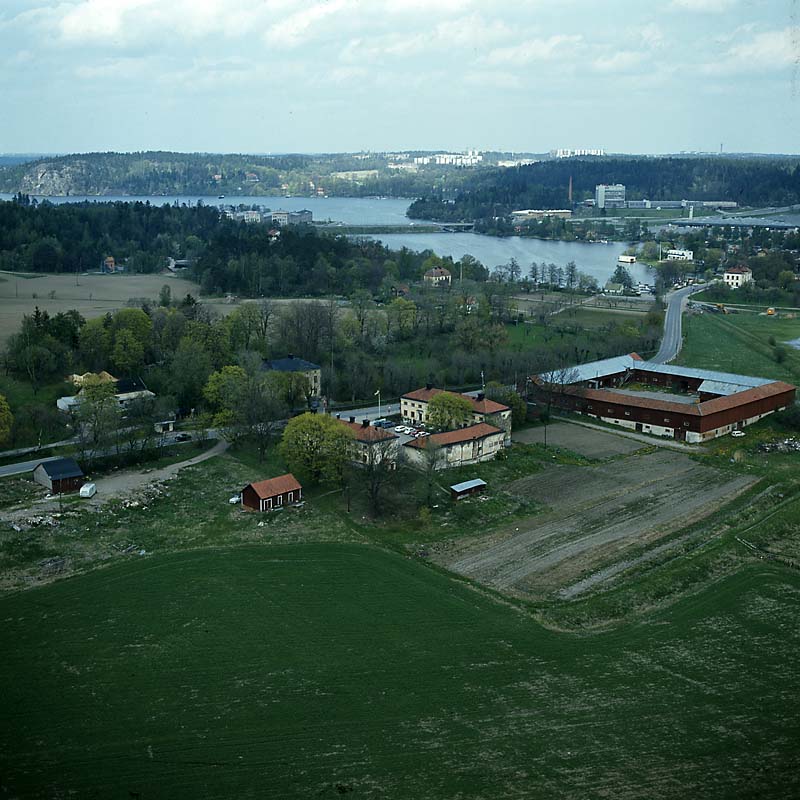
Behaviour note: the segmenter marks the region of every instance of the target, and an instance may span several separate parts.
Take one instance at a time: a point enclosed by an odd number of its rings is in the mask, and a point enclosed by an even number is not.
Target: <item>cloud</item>
[[[704,13],[719,13],[729,10],[738,0],[671,0],[670,9],[675,10]]]
[[[558,34],[545,39],[532,39],[519,44],[495,49],[485,57],[484,62],[495,65],[523,65],[535,62],[550,61],[574,55],[575,49],[581,45],[584,39],[582,35],[570,35]]]
[[[787,67],[800,65],[800,28],[790,27],[781,30],[769,31],[756,34],[748,41],[732,44],[719,61],[703,65],[702,70],[705,74],[712,75],[780,71]]]
[[[638,51],[618,51],[607,57],[603,56],[597,58],[592,62],[592,66],[595,72],[606,73],[613,73],[626,72],[638,66],[647,59],[646,54]]]

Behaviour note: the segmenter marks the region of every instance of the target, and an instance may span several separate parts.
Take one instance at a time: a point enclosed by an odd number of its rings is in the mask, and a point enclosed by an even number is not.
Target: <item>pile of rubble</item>
[[[14,531],[19,532],[42,526],[55,527],[61,524],[59,518],[61,515],[57,513],[52,514],[34,515],[27,517],[18,518],[16,522],[12,523],[11,526]]]
[[[772,442],[763,442],[758,445],[759,452],[772,453],[770,452],[783,453],[800,452],[800,440],[793,438],[789,438],[782,441]]]

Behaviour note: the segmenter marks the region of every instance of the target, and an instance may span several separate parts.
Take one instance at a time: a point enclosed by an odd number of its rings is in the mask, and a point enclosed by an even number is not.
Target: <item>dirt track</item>
[[[448,551],[444,561],[447,567],[498,589],[512,593],[549,592],[569,584],[591,569],[621,558],[629,546],[658,541],[664,535],[711,513],[723,502],[732,498],[753,484],[755,479],[745,476],[731,477],[717,470],[699,465],[681,453],[661,451],[646,455],[635,455],[623,460],[590,467],[564,466],[517,481],[508,488],[511,492],[549,505],[551,512],[471,543],[460,552]]]

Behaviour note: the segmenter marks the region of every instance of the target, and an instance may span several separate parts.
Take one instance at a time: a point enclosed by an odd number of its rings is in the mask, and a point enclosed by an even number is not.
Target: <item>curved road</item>
[[[671,293],[667,298],[667,307],[664,324],[664,333],[658,353],[650,361],[654,363],[664,364],[674,359],[680,351],[682,342],[682,331],[681,324],[682,314],[688,298],[691,293],[705,287],[689,286]]]

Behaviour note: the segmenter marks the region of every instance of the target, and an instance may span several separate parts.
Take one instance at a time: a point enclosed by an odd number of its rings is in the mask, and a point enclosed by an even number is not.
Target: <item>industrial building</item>
[[[597,208],[625,208],[626,188],[624,184],[614,184],[608,185],[604,184],[596,185],[595,196],[595,203]]]
[[[703,442],[741,429],[776,411],[784,410],[794,403],[796,387],[781,381],[644,361],[637,353],[626,355],[541,374],[530,379],[534,394],[543,401],[635,431],[692,443]]]

